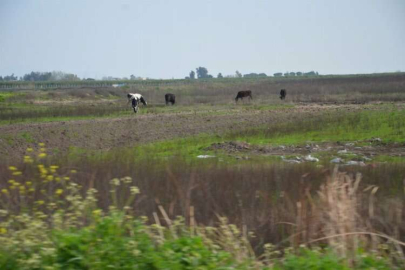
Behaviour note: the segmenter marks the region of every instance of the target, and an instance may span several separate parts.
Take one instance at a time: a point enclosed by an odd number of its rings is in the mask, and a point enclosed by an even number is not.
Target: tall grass
[[[390,189],[403,190],[403,165],[392,166],[385,178],[362,179],[359,174],[345,173],[328,169],[320,170],[312,166],[283,167],[253,166],[224,166],[217,164],[208,164],[203,169],[199,166],[183,166],[180,160],[163,164],[147,163],[97,163],[81,161],[75,164],[66,162],[55,165],[54,161],[46,159],[45,148],[37,152],[30,152],[18,166],[1,167],[0,194],[1,211],[0,222],[0,262],[10,268],[23,266],[29,269],[39,268],[43,265],[52,265],[57,268],[70,267],[76,269],[83,269],[112,266],[131,269],[131,265],[143,265],[142,269],[159,269],[178,266],[178,269],[191,269],[200,265],[219,267],[279,267],[283,268],[294,262],[301,265],[302,261],[294,255],[279,256],[277,252],[292,248],[299,254],[302,245],[314,249],[305,263],[312,263],[322,257],[325,251],[316,249],[327,245],[333,255],[326,262],[333,262],[338,265],[356,267],[371,261],[373,266],[380,264],[386,268],[403,265],[404,257],[402,251],[405,234],[403,209],[405,205],[404,194],[390,193]],[[379,169],[363,168],[364,174]],[[385,179],[393,179],[389,187],[385,183]],[[359,255],[363,250],[375,255]],[[149,217],[146,222],[137,218],[143,216]],[[381,184],[380,189],[386,191],[382,194],[375,184]],[[390,258],[391,264],[381,258]]]

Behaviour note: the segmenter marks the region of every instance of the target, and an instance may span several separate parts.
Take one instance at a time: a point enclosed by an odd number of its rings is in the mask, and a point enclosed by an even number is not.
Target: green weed
[[[373,138],[381,138],[383,142],[387,143],[398,142],[405,142],[405,110],[398,111],[364,111],[355,113],[333,114],[315,117],[312,119],[305,119],[300,122],[292,122],[234,133],[233,138],[255,144],[271,144],[276,145],[280,144],[295,145],[301,145],[310,142],[326,142],[349,141],[360,141],[369,140]]]

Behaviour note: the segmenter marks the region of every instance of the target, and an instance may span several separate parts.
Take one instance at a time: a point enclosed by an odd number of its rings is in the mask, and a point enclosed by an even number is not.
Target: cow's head
[[[145,98],[143,97],[141,97],[140,100],[146,107],[147,103],[147,102]]]

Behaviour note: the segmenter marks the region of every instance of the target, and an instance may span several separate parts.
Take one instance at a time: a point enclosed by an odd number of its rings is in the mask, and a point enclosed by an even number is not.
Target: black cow
[[[285,89],[281,89],[280,92],[280,99],[283,100],[284,100],[287,94],[287,91]]]
[[[252,91],[248,90],[246,91],[240,91],[238,92],[236,97],[235,100],[237,103],[238,101],[238,99],[242,99],[243,101],[243,98],[248,97],[251,99],[252,99]]]
[[[168,93],[166,94],[165,95],[165,101],[167,106],[170,102],[172,106],[173,105],[175,104],[175,95],[173,94]]]

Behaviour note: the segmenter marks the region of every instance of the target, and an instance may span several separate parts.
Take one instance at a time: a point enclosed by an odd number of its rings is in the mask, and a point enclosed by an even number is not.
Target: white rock
[[[329,162],[334,163],[343,163],[343,159],[339,158],[334,158],[336,159],[333,159]]]
[[[362,166],[366,166],[366,164],[364,162],[360,161],[349,161],[344,165],[349,165]]]
[[[336,153],[340,154],[345,154],[349,152],[345,149],[343,150],[341,150]]]
[[[315,162],[319,162],[319,159],[311,156],[312,155],[308,155],[303,159],[306,161]]]
[[[292,160],[284,159],[283,161],[290,163],[298,164],[302,162],[297,160]]]
[[[200,155],[198,156],[197,157],[197,158],[201,158],[205,159],[206,158],[213,158],[216,156],[208,155]]]

